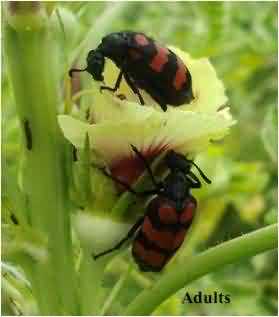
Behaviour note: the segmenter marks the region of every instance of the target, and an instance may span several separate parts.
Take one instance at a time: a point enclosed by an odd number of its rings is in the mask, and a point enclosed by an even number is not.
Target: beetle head
[[[103,81],[104,77],[103,76],[104,67],[105,63],[105,59],[102,53],[97,50],[90,50],[87,57],[87,67],[86,71],[91,74],[96,81]]]
[[[192,166],[195,166],[199,173],[206,183],[210,184],[211,182],[198,166],[195,164],[193,160],[190,160],[186,158],[181,154],[174,152],[176,151],[170,150],[167,154],[165,158],[165,161],[168,168],[172,171],[180,171],[184,173],[184,174],[188,174],[190,171]]]
[[[87,61],[87,67],[83,69],[71,69],[69,72],[70,77],[72,77],[73,72],[81,72],[86,71],[91,74],[94,80],[98,81],[102,81],[104,80],[103,73],[104,69],[105,61],[104,55],[98,50],[92,50],[88,52]]]

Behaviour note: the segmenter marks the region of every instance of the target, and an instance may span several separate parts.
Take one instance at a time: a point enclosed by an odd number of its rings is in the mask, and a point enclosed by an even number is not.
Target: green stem
[[[97,260],[93,260],[92,255],[92,250],[87,248],[89,247],[83,244],[82,249],[82,257],[79,272],[79,288],[81,312],[81,315],[85,316],[92,315],[97,316],[101,306],[103,298],[102,299],[103,291],[102,284],[106,266],[111,260],[112,255],[110,256],[102,257]]]
[[[131,265],[128,265],[126,272],[122,273],[122,275],[114,286],[106,300],[101,310],[99,315],[102,316],[109,314],[109,310],[111,307],[113,302],[116,298],[123,286],[125,282],[130,274],[132,267]]]
[[[142,292],[127,308],[123,315],[147,315],[152,313],[155,309],[159,305],[170,296],[191,282],[206,274],[223,267],[223,266],[257,254],[266,251],[276,248],[277,244],[277,225],[274,224],[223,243],[200,254],[188,260],[186,267],[184,263],[175,266],[171,272],[167,273],[151,288]]]
[[[8,6],[7,15],[8,23],[12,15],[13,24],[5,23],[5,44],[8,69],[24,139],[23,153],[24,157],[24,167],[22,177],[23,190],[28,200],[28,211],[27,220],[29,224],[44,233],[48,239],[48,245],[49,257],[47,263],[38,263],[34,261],[30,263],[29,272],[32,276],[33,287],[36,292],[40,313],[46,315],[56,315],[60,314],[73,315],[78,314],[78,308],[76,292],[76,283],[73,262],[70,228],[70,212],[67,188],[67,173],[66,169],[67,163],[66,147],[58,126],[56,113],[59,103],[58,90],[59,86],[55,58],[52,53],[53,43],[50,38],[47,26],[47,20],[39,21],[43,25],[28,27],[28,19],[24,19],[15,12],[9,12]],[[25,14],[24,4],[17,3],[16,9],[21,8],[19,12]],[[41,10],[27,13],[36,15]],[[17,18],[23,22],[18,25]]]
[[[80,268],[80,292],[81,314],[84,315],[97,315],[97,310],[98,312],[100,305],[100,301],[102,282],[104,271],[106,264],[109,259],[105,258],[94,261],[92,257],[91,253],[84,248],[83,251],[83,256]]]
[[[108,265],[107,270],[110,274],[113,274],[118,276],[122,274],[128,270],[130,264],[125,261],[119,257],[117,257]],[[151,279],[144,275],[139,273],[138,269],[133,269],[130,273],[130,278],[132,278],[139,287],[143,288],[147,288],[151,287],[153,283]]]

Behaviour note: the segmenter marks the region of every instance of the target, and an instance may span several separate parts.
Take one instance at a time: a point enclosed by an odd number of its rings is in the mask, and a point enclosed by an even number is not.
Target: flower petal
[[[167,113],[157,111],[151,108],[145,108],[145,110],[135,111],[137,115],[133,112],[125,114],[125,120],[115,121],[105,121],[95,125],[91,125],[80,121],[69,116],[63,115],[59,115],[59,124],[66,138],[77,147],[83,147],[85,137],[88,132],[90,143],[90,147],[103,157],[106,163],[110,165],[121,158],[133,155],[130,145],[132,144],[142,151],[147,151],[151,148],[162,148],[175,149],[179,152],[184,153],[191,153],[196,152],[199,144],[202,143],[204,147],[208,145],[211,139],[225,135],[228,129],[235,122],[230,118],[226,118],[227,111],[218,112],[214,114],[200,113],[188,111],[170,109]]]
[[[109,249],[114,246],[116,242],[122,239],[128,232],[132,225],[128,223],[118,222],[109,218],[102,217],[98,215],[93,215],[92,212],[84,210],[86,211],[77,211],[73,216],[73,225],[76,232],[81,242],[83,247],[87,249],[91,252],[94,251],[94,255],[105,250]]]

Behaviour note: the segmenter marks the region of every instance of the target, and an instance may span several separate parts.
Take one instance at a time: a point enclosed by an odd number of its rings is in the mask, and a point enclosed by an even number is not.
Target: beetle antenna
[[[201,176],[207,184],[211,184],[211,180],[206,176],[198,166],[199,165],[196,165],[191,159],[189,162],[196,167],[196,168],[199,172]]]
[[[72,68],[69,72],[69,76],[72,77],[74,71],[75,72],[80,72],[87,71],[87,67],[83,69],[78,69]]]

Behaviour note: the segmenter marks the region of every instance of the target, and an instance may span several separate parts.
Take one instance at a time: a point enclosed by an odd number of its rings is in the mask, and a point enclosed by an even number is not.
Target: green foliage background
[[[226,87],[232,112],[238,123],[221,144],[213,144],[206,154],[205,152],[197,159],[213,180],[213,184],[194,194],[199,198],[200,213],[194,225],[183,253],[190,255],[220,242],[275,222],[277,221],[277,40],[277,3],[273,2],[146,2],[120,3],[98,2],[65,3],[47,4],[52,11],[53,31],[58,43],[50,54],[60,54],[61,82],[66,73],[72,52],[77,48],[87,32],[91,29],[92,49],[104,34],[118,30],[135,30],[142,31],[165,43],[180,47],[195,57],[209,57]],[[193,294],[201,290],[205,293],[221,292],[231,296],[231,304],[181,304],[186,290],[181,291],[163,304],[155,313],[161,315],[275,315],[277,310],[277,254],[270,252],[255,257],[206,276],[187,287],[187,291]],[[2,203],[9,195],[16,201],[20,199],[13,190],[15,186],[21,142],[13,97],[4,63],[2,74]],[[155,277],[133,271],[128,279],[123,279],[123,290],[108,310],[108,314],[119,314],[135,295],[144,287],[149,285]],[[124,270],[131,255],[127,251],[123,258],[117,258],[111,263],[104,282],[103,297],[108,296],[112,287]],[[79,63],[83,63],[85,56],[81,56]]]

